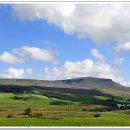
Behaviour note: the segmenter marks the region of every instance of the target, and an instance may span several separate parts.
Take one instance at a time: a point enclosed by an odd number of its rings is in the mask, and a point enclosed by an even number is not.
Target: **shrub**
[[[42,117],[43,115],[39,113],[37,113],[32,116],[34,117]]]
[[[5,94],[6,93],[10,92],[8,90],[4,90]]]
[[[82,111],[86,111],[86,109],[82,109]]]
[[[17,96],[15,96],[14,99],[17,100],[20,98]]]
[[[27,108],[26,110],[25,108],[24,114],[26,115],[30,115],[32,111],[31,108]]]
[[[120,109],[125,110],[127,110],[127,107],[126,106],[122,106],[121,108],[120,106]]]
[[[49,119],[55,120],[59,120],[59,118],[54,116]]]
[[[94,117],[101,117],[99,116],[101,115],[98,114],[94,115]]]
[[[13,115],[9,114],[8,116],[7,114],[7,118],[13,118]]]
[[[108,111],[112,111],[112,108],[110,107],[107,108]]]
[[[32,94],[37,94],[34,92],[32,92]]]

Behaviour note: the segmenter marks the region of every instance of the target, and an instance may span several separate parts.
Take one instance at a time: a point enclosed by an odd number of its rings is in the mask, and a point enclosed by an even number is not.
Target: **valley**
[[[90,78],[83,77],[85,78],[80,78],[57,81],[44,81],[34,80],[12,79],[0,79],[0,118],[1,126],[124,126],[130,126],[130,89],[121,85],[116,83],[109,79],[104,79],[88,77]]]

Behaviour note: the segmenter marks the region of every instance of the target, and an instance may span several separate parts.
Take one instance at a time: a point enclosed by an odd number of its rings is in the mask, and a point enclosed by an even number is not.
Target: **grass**
[[[116,98],[115,99],[114,101],[108,101],[113,98],[112,97],[106,94],[107,95],[92,95],[84,94],[62,93],[58,92],[38,91],[38,90],[33,93],[7,93],[1,92],[0,95],[0,126],[130,126],[130,110],[121,110],[109,112],[90,112],[90,110],[94,110],[94,111],[98,108],[104,108],[108,105],[119,103],[129,103],[126,96],[123,97],[123,100],[120,99],[120,93],[118,93],[118,96],[113,94],[112,96]],[[24,115],[23,114],[24,110],[29,106],[32,110],[32,118],[19,118]],[[33,115],[37,114],[37,113],[42,115],[42,117],[34,117]],[[7,118],[8,114],[14,116],[11,118]],[[94,115],[99,115],[99,117],[94,117]]]
[[[45,119],[29,118],[24,118],[26,119],[18,118],[0,118],[0,126],[130,126],[130,117],[123,118],[121,117],[101,117],[93,118],[95,117],[89,118],[75,117],[77,118],[67,118],[57,119],[59,118],[55,119],[56,118],[52,119]]]

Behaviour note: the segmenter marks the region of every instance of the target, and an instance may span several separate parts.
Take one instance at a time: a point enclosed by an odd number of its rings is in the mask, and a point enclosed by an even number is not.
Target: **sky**
[[[37,4],[0,4],[0,78],[30,79],[55,80],[82,77],[89,77],[108,78],[123,85],[130,87],[130,27],[130,4],[120,3],[83,3],[59,3],[43,3]]]

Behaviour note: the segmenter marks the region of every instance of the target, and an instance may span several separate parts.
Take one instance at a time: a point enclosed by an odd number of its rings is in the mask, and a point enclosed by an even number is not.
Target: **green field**
[[[55,119],[43,119],[29,118],[23,119],[19,118],[13,119],[9,119],[1,118],[0,120],[1,124],[0,126],[130,126],[130,121],[129,123],[130,117],[130,116],[124,119],[123,119],[120,114],[120,117],[108,117],[92,118],[94,117],[87,118],[83,118],[79,117],[75,118],[71,118]]]
[[[123,109],[125,110],[115,108],[112,106],[116,106],[117,103],[124,104],[129,104],[129,100],[130,96],[127,92],[123,93],[119,92],[114,95],[110,96],[106,94],[102,95],[94,95],[69,93],[51,92],[43,90],[41,91],[35,90],[35,91],[28,93],[3,92],[0,93],[0,126],[130,126],[130,110],[127,108]],[[27,108],[30,108],[31,110],[30,114],[27,115],[24,113]],[[105,108],[109,108],[110,107],[113,109],[109,111]],[[95,115],[99,115],[96,118]]]

